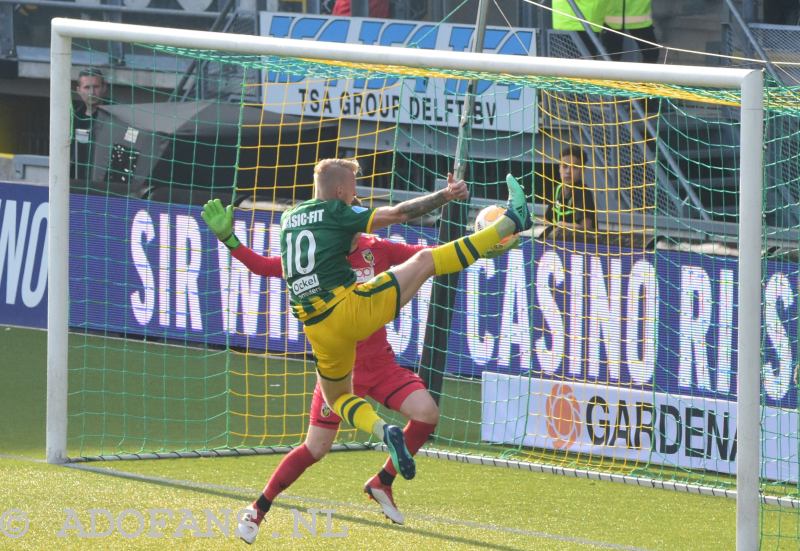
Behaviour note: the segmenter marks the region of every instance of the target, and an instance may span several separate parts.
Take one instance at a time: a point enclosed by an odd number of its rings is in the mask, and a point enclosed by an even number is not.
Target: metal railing
[[[646,139],[653,141],[660,157],[668,166],[675,178],[671,179],[660,165],[656,165],[656,180],[663,185],[672,180],[676,181],[687,197],[685,201],[680,198],[677,189],[668,191],[667,194],[674,203],[674,210],[683,215],[708,221],[710,217],[678,162],[661,140],[657,139],[657,130],[650,120],[645,115],[645,111],[638,102],[632,102],[634,111],[639,121],[644,121],[643,128],[639,128],[631,124],[631,118],[619,109],[617,114],[620,125],[628,124],[632,127],[633,139],[636,143],[644,144]],[[549,55],[553,55],[552,43],[555,37],[563,35],[570,36],[573,48],[583,56],[590,55],[582,41],[574,32],[549,30],[546,35],[548,44],[547,51]],[[599,38],[589,24],[583,21],[583,26],[600,56],[605,60],[611,59]],[[577,16],[584,20],[583,14],[573,0],[568,0]],[[647,146],[642,145],[642,158],[652,158],[656,152],[649,152]],[[683,204],[688,201],[690,208],[691,214],[683,212]],[[581,125],[580,131],[584,133],[590,132],[585,125]],[[590,144],[592,136],[586,136]]]
[[[237,4],[237,0],[227,0],[221,11],[220,11],[208,30],[214,32],[228,32],[233,25],[239,15],[238,13],[231,14],[234,10]],[[202,69],[201,64],[193,59],[170,96],[170,101],[186,101],[193,87],[184,88],[192,76],[197,72]],[[197,78],[194,82],[197,83]]]
[[[724,0],[728,12],[733,23],[735,23],[745,38],[752,51],[762,61],[765,68],[770,76],[779,82],[783,82],[773,64],[769,59],[768,55],[759,42],[754,36],[750,28],[734,4],[732,0]]]

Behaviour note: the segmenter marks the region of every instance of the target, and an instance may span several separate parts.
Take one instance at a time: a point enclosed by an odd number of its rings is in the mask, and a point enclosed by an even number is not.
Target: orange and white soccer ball
[[[479,231],[491,225],[504,215],[506,209],[497,205],[492,205],[481,210],[478,214],[475,221],[475,232]],[[488,258],[493,258],[504,253],[509,249],[517,247],[519,240],[519,234],[514,234],[504,238],[484,255]]]

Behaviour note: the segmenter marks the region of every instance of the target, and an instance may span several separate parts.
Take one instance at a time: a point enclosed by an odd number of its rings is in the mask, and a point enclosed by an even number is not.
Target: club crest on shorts
[[[365,262],[366,262],[371,265],[374,263],[374,256],[371,250],[372,249],[366,249],[362,251],[362,256]]]
[[[327,404],[328,403],[323,402],[323,404],[321,408],[321,416],[324,417],[328,417],[332,414],[332,410],[331,409]]]

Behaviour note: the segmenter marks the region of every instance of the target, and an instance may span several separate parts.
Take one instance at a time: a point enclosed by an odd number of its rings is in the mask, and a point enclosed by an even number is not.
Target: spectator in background
[[[632,36],[636,41],[636,46],[642,57],[642,61],[650,63],[657,63],[659,58],[659,48],[641,41],[656,43],[656,37],[653,25],[651,0],[609,0],[607,6],[607,12],[605,16],[605,24],[610,28]],[[613,60],[618,61],[622,58],[624,36],[614,32],[604,31],[603,36],[603,42],[605,48]]]
[[[598,52],[580,20],[573,18],[577,17],[568,0],[553,0],[552,5],[553,9],[552,16],[552,29],[562,31],[573,31],[577,33],[588,51],[590,57],[596,57]],[[576,5],[582,13],[585,20],[592,24],[591,28],[596,33],[601,33],[606,11],[607,0],[575,0]]]
[[[92,145],[92,131],[97,113],[98,106],[106,102],[108,88],[102,72],[95,68],[86,68],[79,73],[76,89],[79,99],[73,105],[73,137],[71,157],[71,166],[70,175],[74,179],[84,180],[89,173],[88,167],[91,161]]]
[[[583,151],[579,146],[571,145],[563,148],[560,154],[559,173],[561,182],[556,186],[552,200],[545,212],[545,220],[547,227],[541,236],[553,239],[560,239],[557,235],[562,235],[564,230],[577,233],[582,237],[596,229],[596,210],[592,191],[586,188],[583,182],[582,172],[584,164]]]
[[[368,17],[385,18],[390,18],[390,11],[389,0],[368,0],[369,10]],[[334,15],[343,15],[350,16],[352,15],[351,0],[336,0],[332,13]]]

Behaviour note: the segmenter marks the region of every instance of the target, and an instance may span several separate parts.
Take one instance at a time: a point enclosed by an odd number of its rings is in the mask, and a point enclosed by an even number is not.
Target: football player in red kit
[[[408,450],[414,455],[433,432],[439,419],[438,407],[418,375],[409,369],[400,366],[388,341],[385,327],[381,327],[368,338],[358,343],[353,378],[353,394],[362,397],[369,396],[379,403],[404,415],[409,420],[403,431]],[[274,499],[302,475],[307,468],[318,461],[331,449],[341,420],[324,401],[319,384],[317,384],[313,396],[310,414],[310,424],[305,442],[285,456],[273,473],[257,502],[257,510],[268,511]],[[358,283],[369,281],[376,275],[407,260],[425,246],[404,244],[365,234],[358,234],[354,239],[348,260],[356,274]],[[392,484],[397,473],[389,457],[380,472],[368,480],[364,488],[365,493],[380,505],[386,517],[398,524],[404,523],[404,517],[393,501]],[[252,272],[268,277],[282,277],[281,259],[277,256],[264,257],[238,242],[230,253]],[[252,519],[258,523],[264,518]]]

